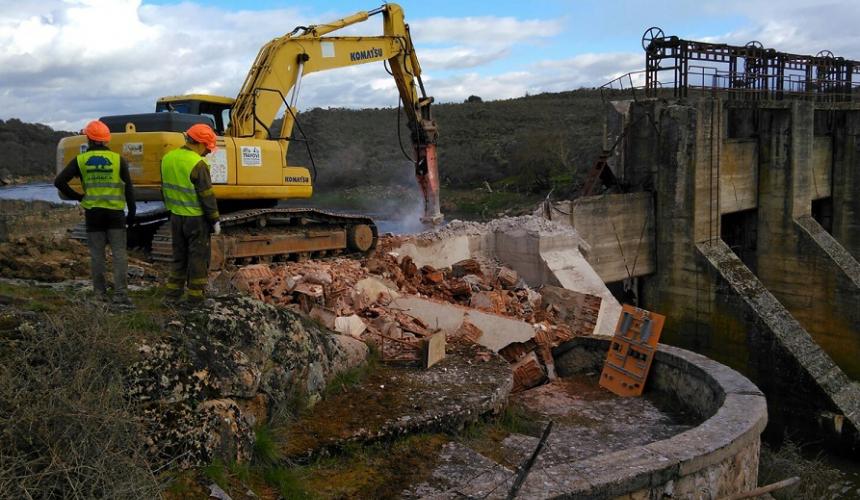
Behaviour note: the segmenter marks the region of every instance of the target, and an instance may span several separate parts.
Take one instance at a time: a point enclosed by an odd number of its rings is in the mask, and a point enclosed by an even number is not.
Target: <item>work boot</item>
[[[94,291],[94,295],[93,297],[96,302],[104,303],[108,303],[109,302],[109,298],[106,290],[101,289],[95,289]]]
[[[168,289],[161,301],[161,305],[164,307],[173,308],[180,307],[182,300],[183,290],[179,289]]]
[[[195,295],[187,295],[184,300],[183,303],[184,306],[190,308],[195,308],[204,305],[204,300],[205,300],[203,296]]]
[[[112,299],[112,304],[121,308],[128,309],[133,309],[134,305],[130,299],[126,294],[115,294]]]

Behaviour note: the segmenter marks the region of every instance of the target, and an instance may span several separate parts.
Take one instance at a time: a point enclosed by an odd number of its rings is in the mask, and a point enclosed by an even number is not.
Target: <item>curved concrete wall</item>
[[[721,498],[731,494],[750,490],[756,487],[761,433],[767,422],[766,400],[761,391],[747,379],[728,367],[691,352],[661,344],[655,358],[646,389],[665,393],[704,420],[699,426],[668,439],[568,464],[560,464],[545,471],[554,480],[549,482],[529,477],[520,492],[525,497],[560,498],[660,498],[664,496],[678,498]],[[587,371],[601,371],[610,340],[604,338],[579,337],[555,349],[556,368],[561,376]]]

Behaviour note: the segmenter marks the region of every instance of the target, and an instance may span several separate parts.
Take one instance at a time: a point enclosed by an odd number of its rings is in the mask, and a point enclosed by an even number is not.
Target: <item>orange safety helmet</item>
[[[96,142],[107,143],[110,139],[110,130],[106,124],[99,120],[93,120],[88,123],[84,129],[83,132],[89,140]]]
[[[217,150],[216,141],[216,134],[210,126],[202,123],[194,124],[186,131],[186,135],[193,140],[198,143],[204,144],[210,152],[214,152]]]

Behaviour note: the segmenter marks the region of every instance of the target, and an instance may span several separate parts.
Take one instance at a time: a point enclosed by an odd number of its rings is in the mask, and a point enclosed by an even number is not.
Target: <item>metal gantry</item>
[[[652,26],[643,34],[642,45],[646,54],[646,94],[655,95],[670,82],[675,97],[686,97],[690,88],[723,91],[759,99],[781,99],[788,95],[816,97],[828,100],[850,100],[860,86],[860,63],[834,55],[825,49],[814,56],[788,53],[766,48],[759,41],[752,41],[743,46],[694,41],[664,35],[661,29]],[[662,76],[671,71],[672,79],[668,81]]]
[[[860,62],[835,56],[828,50],[822,50],[814,56],[795,54],[764,47],[759,41],[752,41],[742,46],[687,40],[674,36],[666,36],[661,28],[651,27],[642,36],[642,46],[646,55],[646,67],[644,71],[630,73],[621,76],[603,86],[601,90],[626,90],[635,93],[638,88],[648,97],[670,94],[675,97],[687,97],[692,90],[726,93],[732,98],[747,99],[767,99],[802,98],[826,101],[851,101],[860,91]]]

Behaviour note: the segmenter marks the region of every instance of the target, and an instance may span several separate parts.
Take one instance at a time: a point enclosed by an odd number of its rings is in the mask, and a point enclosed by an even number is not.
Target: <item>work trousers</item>
[[[202,299],[208,280],[208,272],[210,256],[210,246],[209,225],[203,216],[183,216],[170,214],[173,258],[171,272],[167,285],[168,294],[180,297],[187,283],[188,294],[189,298]]]
[[[127,261],[128,263],[126,244],[127,239],[126,228],[120,229],[109,229],[102,231],[95,231],[87,232],[88,240],[88,245],[91,261],[91,275],[94,291],[101,296],[106,295],[106,285],[105,278],[106,266],[105,247],[109,242],[113,260],[113,271],[114,293],[115,297],[127,297]]]

